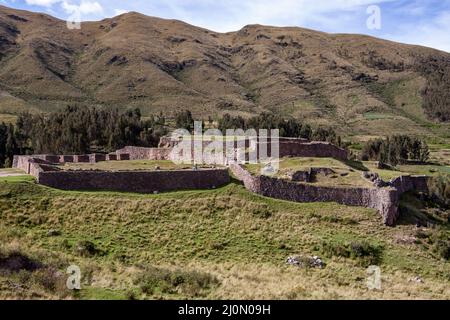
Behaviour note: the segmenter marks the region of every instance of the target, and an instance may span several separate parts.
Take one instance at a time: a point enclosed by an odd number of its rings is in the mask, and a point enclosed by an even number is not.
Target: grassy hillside
[[[374,210],[342,206],[330,203],[298,204],[264,198],[248,193],[241,185],[234,183],[218,190],[182,192],[153,195],[142,195],[118,193],[64,192],[39,186],[26,177],[10,177],[0,179],[0,298],[109,298],[120,299],[141,298],[312,299],[433,298],[448,299],[450,295],[450,262],[441,259],[433,241],[437,235],[448,237],[450,230],[438,216],[432,218],[438,229],[416,228],[414,221],[405,220],[394,228],[382,226],[380,217]],[[285,265],[285,259],[292,255],[320,255],[327,265],[324,269],[306,269]],[[83,276],[82,291],[75,293],[68,292],[64,287],[64,271],[70,263],[80,265]],[[383,287],[381,291],[369,291],[366,285],[368,263],[378,264],[382,270]],[[417,210],[420,205],[409,199],[407,204]]]
[[[406,45],[359,35],[328,34],[300,28],[280,28],[257,25],[250,25],[237,32],[217,33],[174,20],[167,20],[131,13],[96,22],[82,23],[82,30],[68,30],[64,21],[45,15],[10,9],[0,6],[0,37],[4,40],[0,46],[0,114],[16,114],[23,110],[51,112],[70,104],[121,108],[140,107],[146,115],[162,111],[168,116],[181,109],[191,109],[197,118],[227,113],[246,116],[270,110],[279,114],[309,119],[318,124],[331,125],[341,133],[353,136],[356,142],[367,137],[399,133],[423,135],[442,144],[448,139],[449,125],[435,122],[432,118],[448,121],[448,103],[450,54],[427,48]]]

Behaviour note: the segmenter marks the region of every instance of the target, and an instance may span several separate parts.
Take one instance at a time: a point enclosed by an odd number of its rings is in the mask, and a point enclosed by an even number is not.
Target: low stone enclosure
[[[400,215],[398,209],[400,197],[403,193],[414,190],[418,192],[428,192],[428,178],[424,176],[403,176],[391,181],[390,186],[382,188],[346,187],[336,187],[316,186],[306,183],[293,182],[267,176],[254,176],[242,166],[237,164],[231,164],[230,168],[235,177],[242,181],[248,190],[263,196],[284,200],[296,202],[334,202],[345,205],[366,207],[375,209],[382,215],[384,224],[390,226],[394,225]]]
[[[15,167],[20,169],[35,177],[38,183],[46,186],[63,190],[99,190],[125,192],[146,193],[155,193],[180,190],[213,189],[227,184],[231,181],[228,169],[207,169],[185,170],[155,171],[119,171],[115,172],[94,170],[90,171],[84,170],[63,171],[54,165],[60,162],[53,162],[46,160],[49,159],[57,160],[52,156],[17,156],[15,159]],[[83,157],[81,162],[88,158]]]
[[[116,172],[93,170],[89,171],[85,170],[65,171],[54,165],[68,162],[93,163],[104,161],[145,160],[171,160],[171,152],[175,144],[162,140],[159,148],[145,148],[128,146],[111,154],[105,155],[100,154],[69,156],[42,155],[24,156],[14,156],[13,167],[18,168],[35,177],[38,183],[51,187],[66,190],[101,190],[144,193],[153,193],[179,190],[202,189],[210,189],[226,185],[231,181],[228,168],[218,169],[204,169],[156,171],[120,171]],[[253,175],[240,165],[231,162],[227,164],[234,175],[241,180],[249,191],[268,197],[297,202],[334,202],[345,205],[366,207],[375,209],[382,215],[385,225],[394,225],[399,216],[398,206],[400,197],[403,193],[413,190],[420,192],[428,192],[428,178],[424,176],[403,176],[381,186],[375,184],[374,187],[335,187],[319,186],[308,183],[292,181],[266,176]],[[299,139],[282,139],[280,143],[280,157],[324,157],[347,161],[347,151],[327,143],[309,142]]]

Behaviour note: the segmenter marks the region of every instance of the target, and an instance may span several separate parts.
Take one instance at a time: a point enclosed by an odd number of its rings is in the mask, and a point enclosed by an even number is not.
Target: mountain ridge
[[[364,35],[332,34],[296,27],[274,27],[250,24],[235,32],[220,33],[197,27],[178,20],[168,20],[132,12],[99,21],[83,22],[81,30],[68,30],[64,21],[45,14],[12,9],[0,6],[0,113],[13,115],[26,110],[50,112],[74,104],[124,109],[138,107],[147,115],[160,112],[171,114],[182,109],[189,109],[199,118],[228,113],[245,116],[266,111],[313,120],[319,125],[328,125],[352,135],[382,135],[387,129],[395,133],[400,130],[423,135],[436,135],[434,127],[448,127],[444,124],[437,124],[434,120],[448,121],[450,81],[447,74],[450,69],[450,54],[434,49],[413,45],[401,44]]]

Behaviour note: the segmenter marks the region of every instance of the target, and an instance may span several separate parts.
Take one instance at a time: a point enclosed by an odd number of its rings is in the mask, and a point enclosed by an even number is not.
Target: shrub
[[[101,250],[99,250],[93,242],[89,241],[79,241],[76,246],[76,252],[81,256],[86,257],[90,257],[101,254]]]
[[[152,295],[156,293],[171,294],[180,294],[192,298],[204,296],[205,292],[218,284],[218,280],[209,274],[192,271],[185,271],[177,270],[173,271],[165,269],[152,267],[148,268],[138,277],[137,282],[142,292],[146,294]]]
[[[439,204],[450,208],[450,175],[441,175],[434,177],[430,180],[429,185],[430,193],[432,198]]]
[[[363,241],[356,241],[352,242],[324,242],[321,247],[321,251],[325,256],[330,257],[334,256],[348,258],[356,260],[363,266],[375,265],[381,263],[382,259],[383,248],[378,245],[373,245],[367,242]]]
[[[449,233],[442,229],[439,229],[434,232],[433,233],[429,240],[431,244],[432,252],[441,258],[442,258],[446,260],[450,260],[450,238]]]

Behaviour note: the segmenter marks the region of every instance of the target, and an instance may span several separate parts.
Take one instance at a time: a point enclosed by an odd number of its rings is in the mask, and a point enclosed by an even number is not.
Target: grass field
[[[300,171],[306,171],[312,168],[331,168],[334,172],[333,174],[326,176],[321,174],[317,175],[313,184],[332,186],[357,186],[370,187],[371,183],[365,179],[362,178],[362,172],[354,169],[345,163],[331,158],[282,158],[279,163],[279,170],[276,176],[282,178],[289,179],[289,173]],[[247,168],[254,174],[261,174],[261,165],[247,165]]]
[[[321,299],[450,298],[450,266],[448,261],[442,260],[422,238],[407,243],[400,239],[416,237],[418,230],[415,225],[406,221],[395,228],[383,227],[381,218],[374,210],[343,206],[331,203],[299,204],[265,198],[249,193],[240,185],[233,183],[218,190],[179,192],[156,195],[141,195],[105,192],[65,192],[39,186],[27,177],[7,177],[0,181],[0,298],[162,299],[195,298],[254,299]],[[377,251],[376,263],[382,268],[382,291],[369,291],[366,286],[367,264],[363,256],[343,257],[339,248],[351,248],[360,245]],[[323,269],[305,269],[286,265],[285,260],[289,255],[321,255],[327,266]],[[83,277],[81,292],[73,293],[64,288],[64,272],[71,263],[80,266]],[[8,270],[5,266],[14,253],[41,264],[38,270]],[[435,220],[440,230],[448,235],[450,229],[440,220]],[[438,229],[420,229],[424,233],[434,234]],[[413,281],[420,276],[423,282]]]
[[[378,169],[375,162],[364,162],[364,164],[370,171],[375,172],[379,174],[381,178],[387,181],[392,179],[404,175],[422,175],[433,176],[441,174],[450,174],[450,167],[442,165],[399,165],[395,168],[398,170],[388,170]]]
[[[288,174],[293,172],[309,170],[311,168],[331,168],[335,173],[327,176],[319,174],[316,179],[312,184],[331,186],[352,186],[369,187],[373,185],[361,176],[364,170],[378,173],[383,180],[388,181],[403,175],[424,175],[433,176],[441,174],[450,174],[450,167],[441,165],[401,165],[397,166],[396,170],[382,170],[377,168],[376,162],[343,162],[329,158],[285,158],[280,160],[279,165],[279,170],[275,176],[289,180]],[[261,174],[261,165],[250,164],[246,166],[248,170],[254,174]]]

